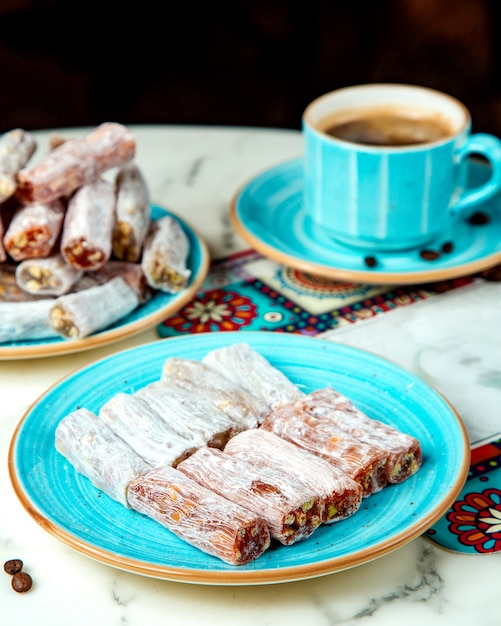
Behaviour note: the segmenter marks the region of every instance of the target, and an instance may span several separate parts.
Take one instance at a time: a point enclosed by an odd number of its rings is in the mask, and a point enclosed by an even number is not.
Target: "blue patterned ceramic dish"
[[[162,579],[192,583],[226,585],[268,584],[311,578],[353,567],[389,553],[422,534],[447,511],[465,483],[469,465],[469,447],[465,430],[457,414],[444,398],[416,377],[390,362],[366,352],[324,340],[297,335],[247,331],[202,334],[161,340],[120,352],[91,364],[67,377],[46,392],[24,416],[14,434],[9,451],[9,472],[16,494],[27,511],[43,528],[74,549],[94,559],[124,570]],[[131,392],[159,377],[164,359],[173,356],[200,359],[211,349],[241,341],[247,342],[307,392],[330,384],[336,387],[370,415],[417,437],[423,444],[424,464],[417,474],[398,486],[390,486],[366,499],[360,509],[347,520],[320,528],[307,540],[291,546],[274,547],[247,566],[231,566],[188,545],[154,521],[120,505],[93,487],[89,480],[78,474],[54,446],[55,427],[67,413],[81,405],[95,411],[118,391]]]
[[[165,215],[170,215],[178,220],[189,239],[190,249],[187,265],[191,270],[191,276],[188,286],[178,294],[170,294],[158,291],[154,295],[150,300],[140,306],[131,313],[106,329],[81,339],[75,340],[68,340],[60,338],[2,343],[0,345],[0,359],[10,359],[43,357],[82,351],[115,342],[143,331],[154,326],[170,315],[177,311],[193,298],[208,273],[210,261],[207,247],[205,243],[195,231],[175,214],[157,206],[152,206],[152,219],[157,219]]]
[[[459,218],[434,241],[426,244],[426,249],[438,253],[437,258],[427,259],[421,257],[422,248],[391,252],[374,252],[340,243],[332,237],[327,229],[319,227],[305,212],[303,197],[303,160],[297,159],[276,166],[260,174],[241,188],[232,200],[231,217],[237,232],[253,247],[265,256],[291,267],[336,280],[373,284],[415,284],[449,279],[474,273],[501,263],[501,194],[497,195],[472,210],[471,214],[481,211],[489,217],[488,223],[474,226],[468,222],[469,215]],[[488,178],[488,167],[472,160],[469,164],[469,186],[477,186]],[[377,264],[368,266],[366,259],[369,255]],[[444,251],[444,244],[451,244],[452,250],[447,245]]]

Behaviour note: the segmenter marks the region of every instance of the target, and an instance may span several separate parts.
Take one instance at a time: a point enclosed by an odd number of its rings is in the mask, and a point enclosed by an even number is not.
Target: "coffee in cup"
[[[434,239],[465,211],[492,196],[501,188],[501,141],[490,134],[471,134],[471,117],[465,106],[456,99],[439,91],[417,86],[394,84],[369,84],[336,90],[314,100],[306,109],[303,116],[303,132],[305,145],[304,168],[304,203],[307,217],[326,229],[338,241],[353,246],[377,250],[397,250],[417,247]],[[491,164],[491,175],[486,183],[474,189],[466,189],[468,158],[472,154],[481,154]]]
[[[386,146],[407,146],[418,145],[443,140],[452,135],[454,131],[448,120],[439,115],[432,112],[425,112],[411,108],[386,106],[370,108],[359,111],[353,116],[339,115],[325,119],[323,131],[328,135],[341,140],[367,145]]]

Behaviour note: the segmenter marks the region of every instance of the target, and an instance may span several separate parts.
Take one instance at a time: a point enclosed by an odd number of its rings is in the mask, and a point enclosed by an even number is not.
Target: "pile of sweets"
[[[245,341],[211,350],[201,361],[176,357],[166,358],[159,379],[129,393],[117,392],[102,405],[97,415],[83,406],[63,417],[56,429],[55,448],[83,475],[112,499],[149,517],[195,547],[232,565],[246,564],[263,554],[273,541],[288,546],[310,537],[319,526],[347,519],[358,510],[363,499],[391,484],[400,483],[418,471],[423,461],[420,441],[364,414],[348,399],[330,386],[306,394]]]
[[[37,162],[30,164],[38,146],[34,135],[22,129],[15,129],[0,136],[0,342],[53,337],[80,339],[121,319],[151,297],[155,290],[176,293],[184,289],[191,274],[187,266],[189,241],[179,222],[167,214],[156,220],[152,220],[149,192],[145,179],[135,160],[136,142],[131,130],[119,123],[105,122],[76,140],[53,136],[48,150]]]

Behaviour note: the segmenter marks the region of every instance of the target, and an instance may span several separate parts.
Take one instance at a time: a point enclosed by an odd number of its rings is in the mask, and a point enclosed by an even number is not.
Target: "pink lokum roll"
[[[258,428],[245,431],[234,436],[224,448],[224,452],[248,462],[254,467],[273,476],[287,477],[294,480],[297,485],[302,485],[317,495],[323,503],[322,523],[330,523],[345,519],[357,511],[360,506],[362,498],[362,486],[338,468],[325,460],[283,439],[271,432]]]
[[[202,486],[177,469],[165,466],[156,468],[132,482],[128,488],[128,502],[130,507],[158,522],[191,545],[232,565],[243,565],[259,557],[270,546],[270,533],[262,517]]]
[[[4,236],[4,242],[5,248],[10,257],[16,261],[32,258],[42,258],[50,255],[60,234],[66,209],[62,201],[56,200],[48,204],[35,203],[18,207],[12,218]]]
[[[266,418],[261,426],[264,430],[268,430],[289,441],[325,459],[338,467],[356,481],[362,485],[364,497],[381,490],[387,483],[386,470],[385,466],[388,454],[378,446],[361,442],[332,423],[320,419],[290,403],[274,411]]]
[[[17,196],[24,202],[38,202],[47,203],[63,196],[68,196],[80,187],[93,181],[110,168],[121,166],[135,157],[136,142],[133,135],[127,127],[113,122],[104,122],[81,138],[67,140],[48,152],[42,160],[32,166],[20,170],[17,174]]]
[[[150,223],[150,210],[149,191],[145,180],[139,167],[134,163],[128,163],[119,169],[115,181],[116,191],[115,222],[112,239],[114,256],[118,259],[126,261],[135,262],[140,259],[144,242]]]
[[[356,407],[351,400],[331,387],[327,387],[313,392],[298,401],[297,406],[311,414],[318,419],[335,425],[365,443],[383,448],[388,454],[386,465],[386,474],[389,483],[398,484],[418,471],[422,464],[422,452],[420,443],[416,438],[368,416]]]
[[[109,260],[112,250],[112,232],[114,221],[114,214],[115,194],[113,185],[104,179],[98,178],[92,182],[80,187],[69,200],[67,211],[64,222],[61,243],[61,252],[66,262],[76,268],[82,270],[95,270],[100,268]]]
[[[250,463],[217,449],[205,447],[198,450],[176,467],[196,482],[226,498],[259,514],[264,518],[270,530],[271,536],[284,545],[290,545],[310,536],[321,523],[323,503],[313,490],[296,481],[293,476],[287,476],[277,473],[266,472]]]

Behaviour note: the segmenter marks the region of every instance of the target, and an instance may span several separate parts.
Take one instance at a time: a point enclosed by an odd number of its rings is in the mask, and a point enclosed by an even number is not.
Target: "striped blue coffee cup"
[[[307,107],[303,115],[304,157],[304,200],[306,215],[328,231],[335,239],[348,245],[376,250],[397,250],[418,247],[440,235],[460,214],[494,195],[501,188],[501,141],[490,134],[471,134],[471,117],[464,105],[452,97],[437,91],[417,86],[394,84],[369,84],[336,90],[321,96]],[[480,188],[466,189],[467,157],[473,154],[485,156],[491,166],[491,176]],[[409,137],[394,137],[383,125],[394,127],[395,121],[403,118]],[[427,136],[427,128],[432,125],[438,126],[440,132]],[[375,132],[383,132],[383,138],[371,136]],[[370,129],[382,124],[383,131]]]

